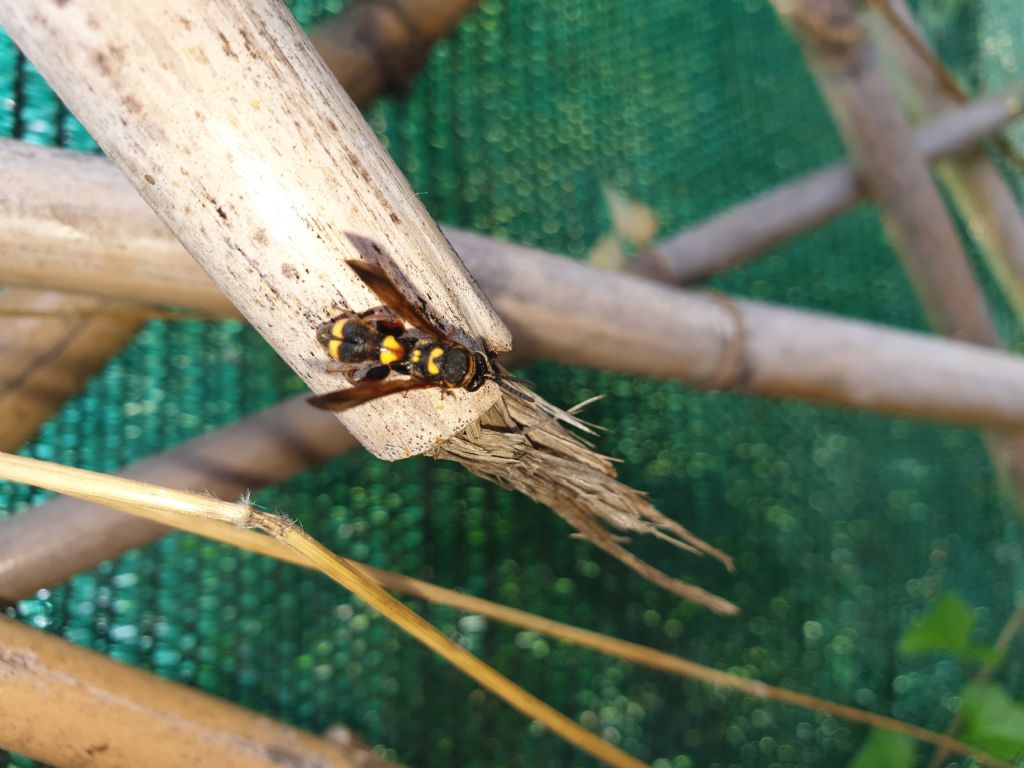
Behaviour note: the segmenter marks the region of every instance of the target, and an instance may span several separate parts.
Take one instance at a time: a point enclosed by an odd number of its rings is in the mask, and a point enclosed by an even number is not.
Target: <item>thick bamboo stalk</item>
[[[285,7],[271,0],[208,0],[187,5],[168,0],[140,5],[132,0],[34,5],[1,0],[0,23],[152,207],[260,333],[317,394],[337,389],[338,379],[325,371],[313,328],[345,306],[361,309],[380,303],[352,271],[339,266],[344,257],[379,261],[408,289],[427,300],[427,311],[465,343],[484,343],[496,353],[508,349],[511,338],[356,108],[331,76]],[[474,421],[498,399],[499,389],[490,384],[478,393],[459,392],[439,408],[436,393],[422,391],[387,405],[387,420],[379,403],[345,414],[345,423],[371,452],[390,460],[429,450]]]
[[[367,764],[365,750],[343,747],[198,691],[174,683],[0,616],[0,746],[58,766],[177,768],[184,766],[219,768],[281,768],[285,766],[316,768],[357,768]]]
[[[519,351],[582,365],[677,379],[704,388],[736,388],[752,394],[803,399],[944,422],[1006,428],[1024,427],[1024,360],[1014,356],[865,323],[710,294],[682,291],[634,277],[606,273],[542,251],[450,229],[447,235],[515,332]],[[182,250],[151,259],[143,247],[135,251],[144,269],[129,270],[116,253],[79,260],[71,243],[41,265],[24,264],[23,278],[41,288],[65,283],[75,274],[93,270],[96,278],[82,276],[83,283],[102,284],[102,275],[119,274],[105,290],[113,297],[153,298],[180,292],[181,283],[193,284],[200,271]],[[109,164],[95,163],[90,193],[81,190],[75,200],[54,198],[54,203],[85,206],[124,182]],[[154,215],[139,201],[126,196],[117,212],[122,237],[131,239],[134,228],[145,232]],[[40,173],[59,174],[67,151],[32,147]],[[196,308],[222,312],[228,305],[211,291],[194,291]],[[19,253],[9,253],[1,261],[10,270]],[[34,228],[45,238],[47,227]]]
[[[0,283],[18,286],[39,285],[32,277],[40,272],[60,276],[49,286],[55,290],[125,297],[144,303],[204,309],[225,317],[240,316],[232,303],[193,259],[112,162],[103,157],[0,139],[0,238]],[[179,275],[173,283],[166,279],[171,272]]]
[[[0,450],[14,450],[34,435],[40,424],[71,395],[78,391],[83,381],[94,373],[135,334],[140,321],[119,317],[98,317],[76,320],[56,316],[42,319],[12,314],[0,319],[0,357],[5,363],[0,369]],[[70,311],[92,311],[112,304],[108,299],[86,295],[70,296],[53,292],[12,289],[0,293],[0,313]],[[86,351],[80,347],[84,338],[89,346]]]
[[[66,317],[39,319],[24,317],[18,324],[0,323],[0,353],[9,373],[0,380],[0,450],[13,450],[29,439],[68,397],[78,392],[84,382],[133,337],[133,324],[78,320]],[[401,54],[403,82],[416,74],[408,67],[421,65],[428,46],[450,32],[461,14],[469,12],[473,4],[458,0],[404,0],[386,5],[355,3],[316,30],[313,40],[341,85],[360,104],[369,103],[384,87],[396,87],[398,71],[393,66],[397,47],[415,46],[417,58]],[[116,227],[116,216],[74,219],[75,210],[36,212],[32,183],[62,186],[72,197],[76,183],[74,168],[66,168],[67,176],[44,178],[35,173],[14,186],[24,194],[14,200],[0,184],[0,264],[3,252],[21,248],[20,232],[40,224],[51,228],[52,247],[59,247],[72,238],[87,252],[90,239],[97,236],[96,228]],[[80,309],[82,299],[54,293],[38,301],[55,314]],[[15,149],[3,161],[0,177],[7,179],[24,172]],[[152,247],[177,247],[177,243],[168,243],[164,224],[153,218],[159,234]],[[14,379],[13,372],[27,359],[35,361],[31,378]],[[118,243],[116,230],[97,239],[109,245]],[[396,12],[410,22],[398,29],[393,25]],[[73,338],[74,352],[70,355],[64,340]],[[121,188],[135,200],[138,195],[125,184]],[[163,297],[159,302],[174,305],[173,297]],[[0,295],[0,309],[8,301]],[[34,257],[45,258],[45,253],[35,252]],[[218,288],[217,299],[226,302]],[[208,289],[208,282],[196,287]]]
[[[1014,194],[983,147],[970,147],[946,157],[938,166],[939,175],[1016,314],[1019,322],[1024,323],[1024,221]],[[872,18],[870,29],[884,55],[881,60],[891,81],[898,85],[893,89],[912,119],[923,120],[960,108],[963,100],[950,92],[945,80],[922,57],[918,48],[928,51],[928,45],[904,0],[886,0],[889,10],[900,22],[900,29],[894,28],[888,17]],[[913,46],[905,35],[913,35],[916,42]]]
[[[631,270],[682,284],[698,282],[730,269],[835,217],[864,199],[867,190],[858,180],[855,170],[847,164],[837,164],[795,179],[738,204],[702,222],[663,239],[654,249],[631,264]],[[983,138],[1001,129],[1021,115],[1024,104],[1024,88],[1019,87],[1003,95],[994,96],[944,111],[918,130],[915,139],[918,151],[930,161],[969,150]]]
[[[251,490],[282,481],[359,445],[332,415],[312,408],[301,397],[287,400],[260,413],[132,465],[120,474],[125,477],[183,490],[208,491],[221,498],[236,498]],[[25,514],[16,515],[0,521],[0,603],[21,599],[43,586],[59,582],[127,550],[149,543],[168,532],[164,526],[91,504],[85,507],[68,497],[58,497]]]
[[[358,105],[365,105],[380,92],[402,93],[408,88],[417,73],[425,63],[427,52],[433,44],[453,31],[460,19],[476,7],[479,0],[390,0],[390,2],[352,2],[336,16],[317,27],[310,38],[328,67]]]

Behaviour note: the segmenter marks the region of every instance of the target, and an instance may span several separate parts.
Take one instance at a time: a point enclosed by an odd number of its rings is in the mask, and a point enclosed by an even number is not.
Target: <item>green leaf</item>
[[[970,683],[964,690],[961,712],[965,725],[962,735],[964,741],[1005,760],[1009,760],[1024,752],[1024,706],[1012,699],[1000,685],[991,683]]]
[[[914,741],[909,736],[888,731],[878,730],[872,730],[865,742],[849,764],[847,768],[911,768],[914,758]]]
[[[952,593],[947,593],[917,619],[906,631],[900,641],[899,648],[900,653],[908,655],[949,651],[959,654],[969,654],[972,647],[969,641],[969,636],[975,622],[972,610],[962,599]]]

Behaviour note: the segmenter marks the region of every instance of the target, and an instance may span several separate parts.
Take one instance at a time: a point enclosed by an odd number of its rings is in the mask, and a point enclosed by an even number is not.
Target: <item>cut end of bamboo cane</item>
[[[738,606],[695,585],[667,575],[630,552],[624,544],[624,535],[637,533],[655,536],[693,554],[712,556],[732,571],[732,559],[656,509],[644,494],[618,481],[612,459],[598,453],[565,426],[592,433],[574,413],[557,408],[532,392],[533,403],[504,392],[501,398],[478,422],[452,438],[427,455],[456,461],[478,476],[524,494],[553,510],[581,536],[657,586],[724,616],[739,614]]]

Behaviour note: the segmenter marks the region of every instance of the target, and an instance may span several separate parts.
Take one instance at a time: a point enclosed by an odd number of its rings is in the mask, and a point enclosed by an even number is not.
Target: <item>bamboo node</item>
[[[723,338],[723,348],[714,370],[702,386],[708,389],[722,390],[727,389],[741,389],[749,378],[750,368],[746,357],[747,341],[747,329],[743,314],[732,298],[718,291],[708,291],[704,294],[721,306],[732,319],[733,329]]]

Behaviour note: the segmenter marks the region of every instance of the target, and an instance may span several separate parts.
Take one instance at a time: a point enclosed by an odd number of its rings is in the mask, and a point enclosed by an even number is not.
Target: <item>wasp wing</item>
[[[332,411],[344,411],[382,397],[405,392],[438,386],[434,382],[412,379],[393,379],[379,380],[365,379],[353,387],[309,398],[308,402],[315,407]]]
[[[347,260],[346,262],[387,307],[393,310],[408,324],[432,336],[439,341],[448,340],[447,336],[439,329],[416,307],[401,293],[392,281],[380,267],[365,261],[355,260]]]

